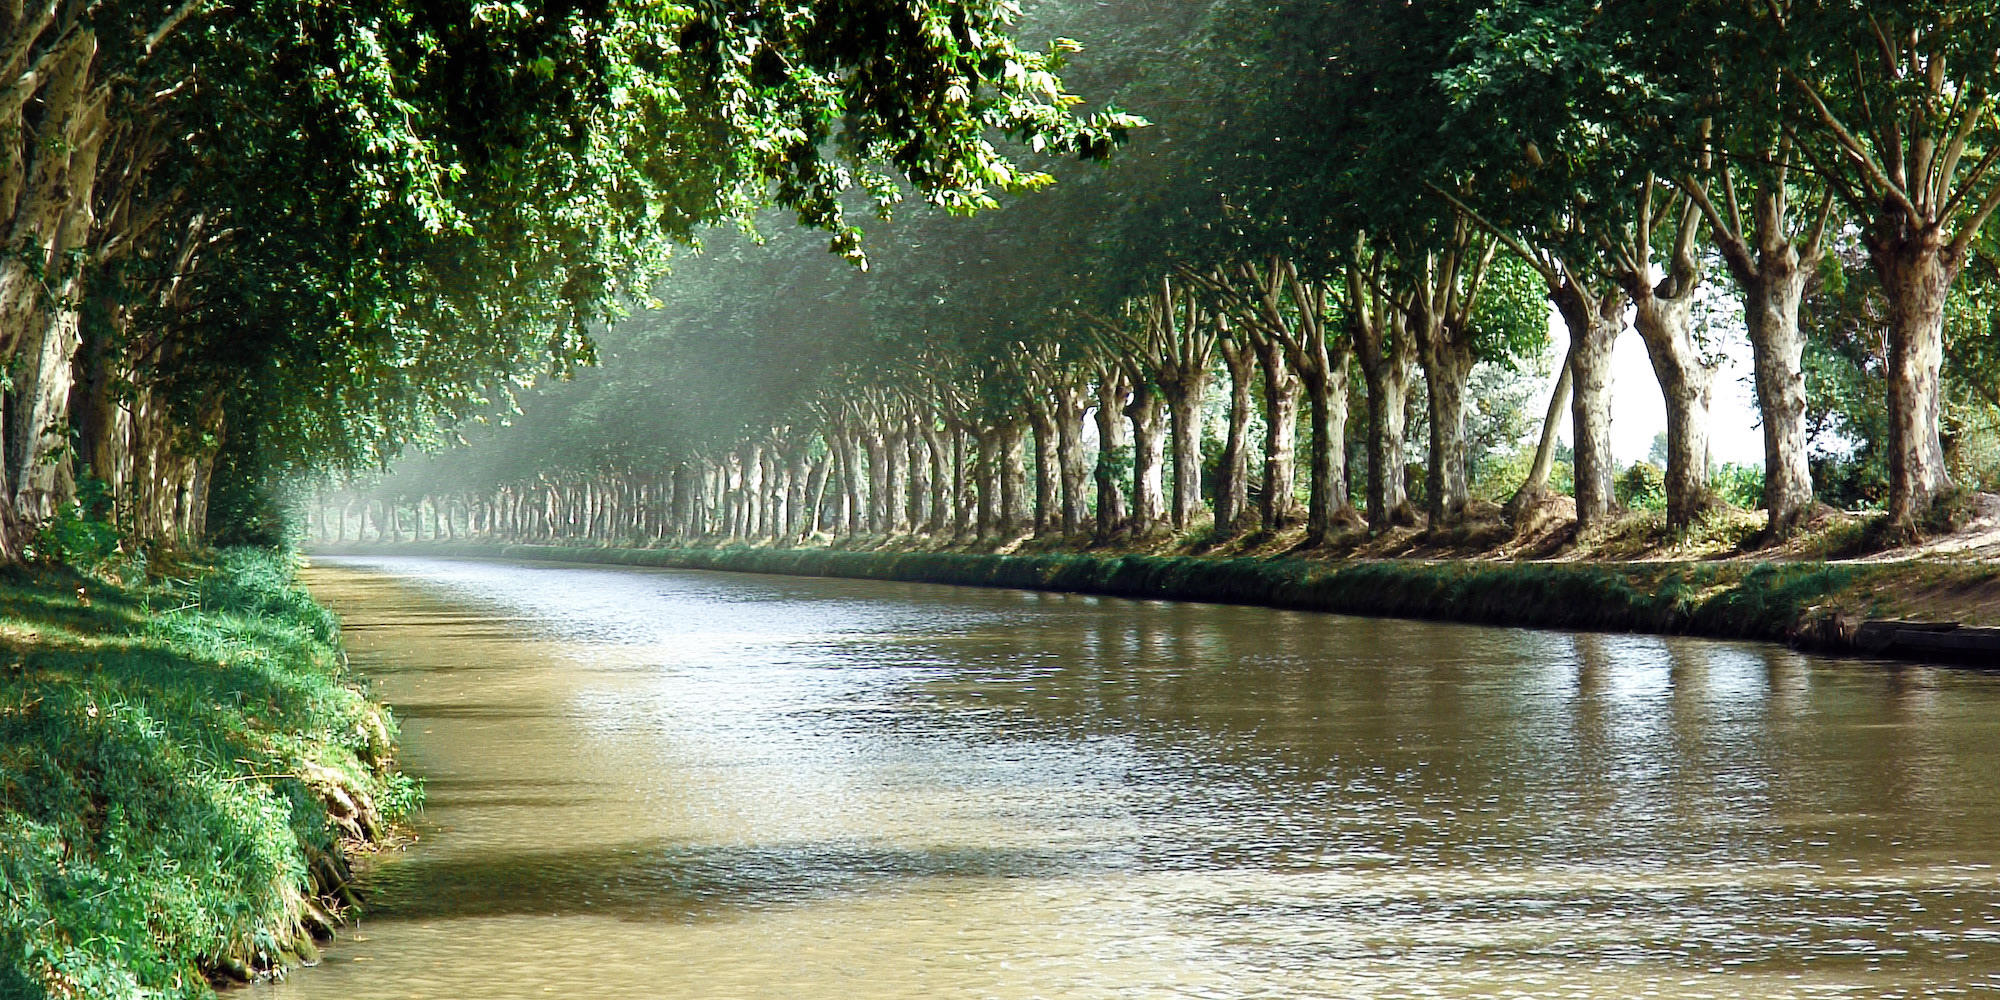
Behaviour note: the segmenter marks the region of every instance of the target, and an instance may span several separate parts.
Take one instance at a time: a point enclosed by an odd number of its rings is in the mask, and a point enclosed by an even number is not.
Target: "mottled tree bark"
[[[1027,532],[1029,525],[1027,475],[1023,445],[1026,434],[1024,422],[1016,417],[1009,417],[996,431],[996,447],[999,466],[999,485],[1001,497],[998,528],[1003,538],[1013,539]]]
[[[1215,502],[1215,522],[1219,535],[1226,536],[1236,532],[1248,509],[1248,479],[1249,423],[1252,416],[1256,358],[1254,347],[1245,336],[1231,336],[1222,340],[1220,348],[1229,377],[1230,389],[1227,428],[1218,471]]]
[[[1290,366],[1282,343],[1272,337],[1259,336],[1257,343],[1266,424],[1263,472],[1263,492],[1260,498],[1260,513],[1263,531],[1275,532],[1298,523],[1300,511],[1295,495],[1296,467],[1296,429],[1300,398],[1303,392],[1301,381]]]
[[[1160,382],[1160,390],[1169,418],[1173,472],[1173,487],[1169,509],[1171,523],[1176,530],[1186,530],[1202,507],[1201,474],[1202,403],[1209,379],[1206,367],[1176,372],[1174,378]]]
[[[1764,500],[1767,513],[1767,534],[1774,540],[1789,536],[1813,505],[1814,491],[1809,462],[1803,359],[1805,340],[1799,325],[1799,312],[1806,288],[1819,257],[1825,214],[1803,246],[1788,237],[1783,183],[1758,194],[1754,208],[1756,250],[1727,231],[1717,231],[1717,247],[1743,295],[1747,335],[1753,351],[1753,378],[1760,411],[1765,455]]]
[[[1049,403],[1036,399],[1025,405],[1030,424],[1034,454],[1033,464],[1034,498],[1032,517],[1032,532],[1038,536],[1052,532],[1060,523],[1059,499],[1061,495],[1060,468],[1056,451],[1056,425]]]
[[[1611,358],[1616,340],[1622,329],[1626,294],[1615,287],[1591,290],[1572,278],[1564,281],[1554,293],[1558,309],[1567,324],[1572,342],[1569,358],[1571,373],[1575,495],[1578,529],[1587,529],[1605,518],[1616,507],[1613,489],[1615,466],[1610,437]]]
[[[1073,378],[1060,379],[1053,389],[1052,414],[1056,430],[1056,441],[1061,490],[1060,530],[1067,536],[1083,532],[1088,511],[1088,474],[1084,453],[1084,419],[1087,401],[1084,386]]]
[[[1131,428],[1133,447],[1133,480],[1130,528],[1135,537],[1147,537],[1158,531],[1166,514],[1163,476],[1165,459],[1165,404],[1156,387],[1135,379],[1131,398],[1124,409]]]
[[[1937,227],[1916,228],[1896,211],[1886,211],[1865,234],[1870,259],[1888,301],[1889,320],[1887,390],[1889,417],[1888,463],[1891,473],[1887,515],[1907,536],[1915,537],[1915,521],[1939,494],[1953,487],[1941,445],[1941,373],[1945,301],[1964,260],[1944,240]]]
[[[977,511],[975,523],[975,537],[983,539],[995,536],[999,530],[1001,503],[1001,485],[999,432],[997,428],[983,430],[976,435],[977,455],[974,466],[977,483]]]
[[[1095,418],[1099,434],[1099,448],[1094,474],[1097,497],[1096,534],[1099,541],[1107,541],[1129,528],[1128,496],[1124,484],[1130,469],[1132,450],[1124,412],[1132,396],[1130,379],[1120,370],[1107,362],[1099,376]]]
[[[1415,512],[1407,498],[1404,467],[1407,463],[1406,418],[1415,365],[1414,350],[1402,346],[1408,343],[1407,333],[1397,332],[1384,339],[1371,340],[1357,335],[1357,350],[1366,383],[1369,436],[1367,492],[1367,519],[1371,530],[1380,532],[1392,526],[1407,526],[1415,523]]]
[[[975,496],[974,467],[976,456],[968,456],[969,435],[962,427],[955,427],[950,431],[951,443],[953,494],[953,534],[957,537],[976,536],[982,526],[975,517],[977,500]]]
[[[1653,183],[1649,181],[1642,192],[1635,233],[1618,275],[1634,305],[1634,325],[1644,344],[1666,405],[1668,451],[1665,485],[1668,527],[1685,529],[1703,515],[1715,502],[1708,485],[1709,421],[1714,367],[1702,353],[1693,335],[1693,300],[1702,276],[1694,242],[1700,219],[1696,205],[1677,190],[1662,208],[1656,206]],[[1654,229],[1679,205],[1681,215],[1661,280],[1653,280]]]

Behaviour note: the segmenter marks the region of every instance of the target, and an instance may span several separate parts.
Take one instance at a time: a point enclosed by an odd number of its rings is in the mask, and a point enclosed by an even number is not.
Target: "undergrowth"
[[[392,723],[352,683],[339,656],[336,620],[293,584],[289,556],[248,549],[224,551],[182,580],[131,587],[61,569],[16,567],[0,573],[0,843],[0,997],[208,997],[210,974],[272,968],[313,950],[309,932],[327,926],[319,895],[345,877],[340,841],[375,836],[382,820],[411,808],[417,791],[391,768]]]

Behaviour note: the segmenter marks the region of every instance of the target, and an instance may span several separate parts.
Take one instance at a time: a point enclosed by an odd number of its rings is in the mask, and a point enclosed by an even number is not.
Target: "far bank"
[[[1129,598],[1232,603],[1332,613],[1508,626],[1754,639],[1830,653],[1947,660],[1976,666],[2000,664],[2000,631],[1986,628],[2000,623],[2000,565],[1916,560],[1888,562],[1741,561],[1592,563],[1391,560],[1321,561],[1293,558],[1213,558],[1077,554],[999,555],[975,553],[855,551],[820,548],[635,548],[416,542],[392,545],[321,547],[316,552],[425,554],[885,580],[1082,593]]]

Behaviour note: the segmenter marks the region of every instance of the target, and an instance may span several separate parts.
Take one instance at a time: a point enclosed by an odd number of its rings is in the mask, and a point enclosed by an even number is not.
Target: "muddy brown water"
[[[469,561],[323,558],[306,582],[344,617],[352,656],[402,721],[404,762],[429,788],[416,843],[369,866],[370,913],[313,967],[251,993],[292,998],[886,998],[1908,996],[2000,992],[2000,674],[1812,658],[1772,647],[1643,637],[1492,629],[1230,607],[889,583]]]

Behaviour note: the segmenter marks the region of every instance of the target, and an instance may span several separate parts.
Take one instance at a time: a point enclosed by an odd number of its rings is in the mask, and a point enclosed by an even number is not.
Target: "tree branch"
[[[149,58],[160,44],[183,22],[211,0],[187,0],[181,6],[171,13],[146,36],[143,48],[142,60]]]
[[[1891,198],[1914,219],[1921,218],[1919,211],[1907,194],[1868,153],[1866,148],[1828,106],[1810,83],[1787,71],[1787,74],[1805,95],[1823,124],[1828,128],[1869,181]]]
[[[1965,181],[1945,204],[1938,217],[1938,221],[1943,222],[1947,220],[1961,208],[1978,184],[2000,158],[2000,142],[1991,147],[1970,172]]]
[[[1494,225],[1479,213],[1433,182],[1426,181],[1426,185],[1480,227],[1504,244],[1532,268],[1552,287],[1561,281],[1560,272],[1528,247],[1515,236]]]
[[[1972,242],[2000,206],[2000,181],[1996,181],[1974,213],[1960,229],[1952,245],[1956,258],[1962,261]]]
[[[1822,193],[1820,205],[1801,254],[1803,260],[1819,261],[1824,252],[1824,238],[1832,219],[1834,198],[1833,194],[1830,190]]]

